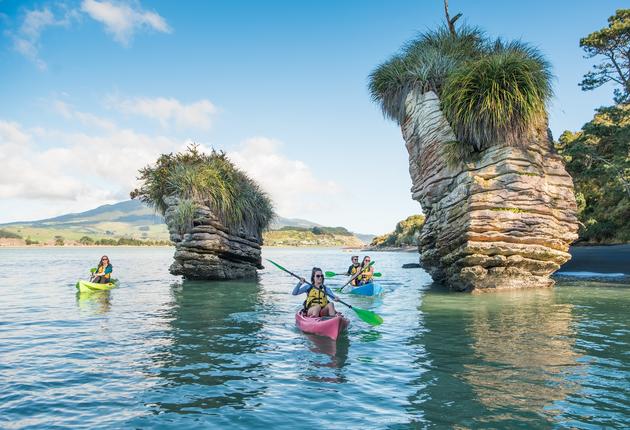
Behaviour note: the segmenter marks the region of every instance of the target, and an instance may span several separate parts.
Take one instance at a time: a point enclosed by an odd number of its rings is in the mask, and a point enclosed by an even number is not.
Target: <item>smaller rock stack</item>
[[[180,227],[173,221],[180,199],[174,195],[163,199],[167,208],[163,215],[170,232],[170,239],[176,244],[175,259],[169,270],[174,275],[181,275],[188,279],[219,280],[250,278],[256,278],[256,269],[261,269],[261,250],[262,238],[259,233],[247,231],[243,228],[238,231],[232,231],[222,223],[214,214],[211,208],[196,201],[196,208],[192,223],[185,232],[180,231]]]

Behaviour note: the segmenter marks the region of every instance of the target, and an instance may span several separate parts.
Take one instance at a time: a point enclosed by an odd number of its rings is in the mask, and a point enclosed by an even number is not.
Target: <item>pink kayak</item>
[[[342,330],[346,328],[349,324],[349,320],[344,317],[339,311],[335,317],[308,317],[300,310],[295,317],[297,327],[302,331],[306,333],[310,333],[331,338],[331,339],[336,340]]]

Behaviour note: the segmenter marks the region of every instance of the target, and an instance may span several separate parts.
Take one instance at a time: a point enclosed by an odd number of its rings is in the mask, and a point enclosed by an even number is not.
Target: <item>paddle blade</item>
[[[379,272],[377,272],[372,275],[375,277],[380,277],[383,275]]]
[[[288,270],[271,260],[269,259],[265,259],[268,261],[278,268],[283,271],[288,272]]]
[[[352,308],[358,317],[365,322],[373,326],[379,325],[383,323],[383,318],[377,314],[371,311],[359,308],[354,307]]]
[[[325,276],[331,278],[329,277],[333,277],[337,275],[335,272],[326,271],[325,274]]]
[[[95,268],[91,268],[90,271],[90,273],[95,273],[97,269]]]

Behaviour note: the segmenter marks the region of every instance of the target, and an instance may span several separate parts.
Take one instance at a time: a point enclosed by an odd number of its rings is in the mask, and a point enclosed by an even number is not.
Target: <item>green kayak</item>
[[[99,291],[110,290],[117,287],[120,282],[116,279],[112,279],[111,282],[104,284],[99,283],[95,283],[83,280],[79,280],[76,284],[76,288],[81,292],[92,292]]]

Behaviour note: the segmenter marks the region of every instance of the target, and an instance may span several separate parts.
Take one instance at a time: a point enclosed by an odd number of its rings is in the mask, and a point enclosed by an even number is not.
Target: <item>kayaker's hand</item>
[[[301,283],[301,284],[305,284],[306,282],[304,278],[302,277],[300,277],[299,279]]]

